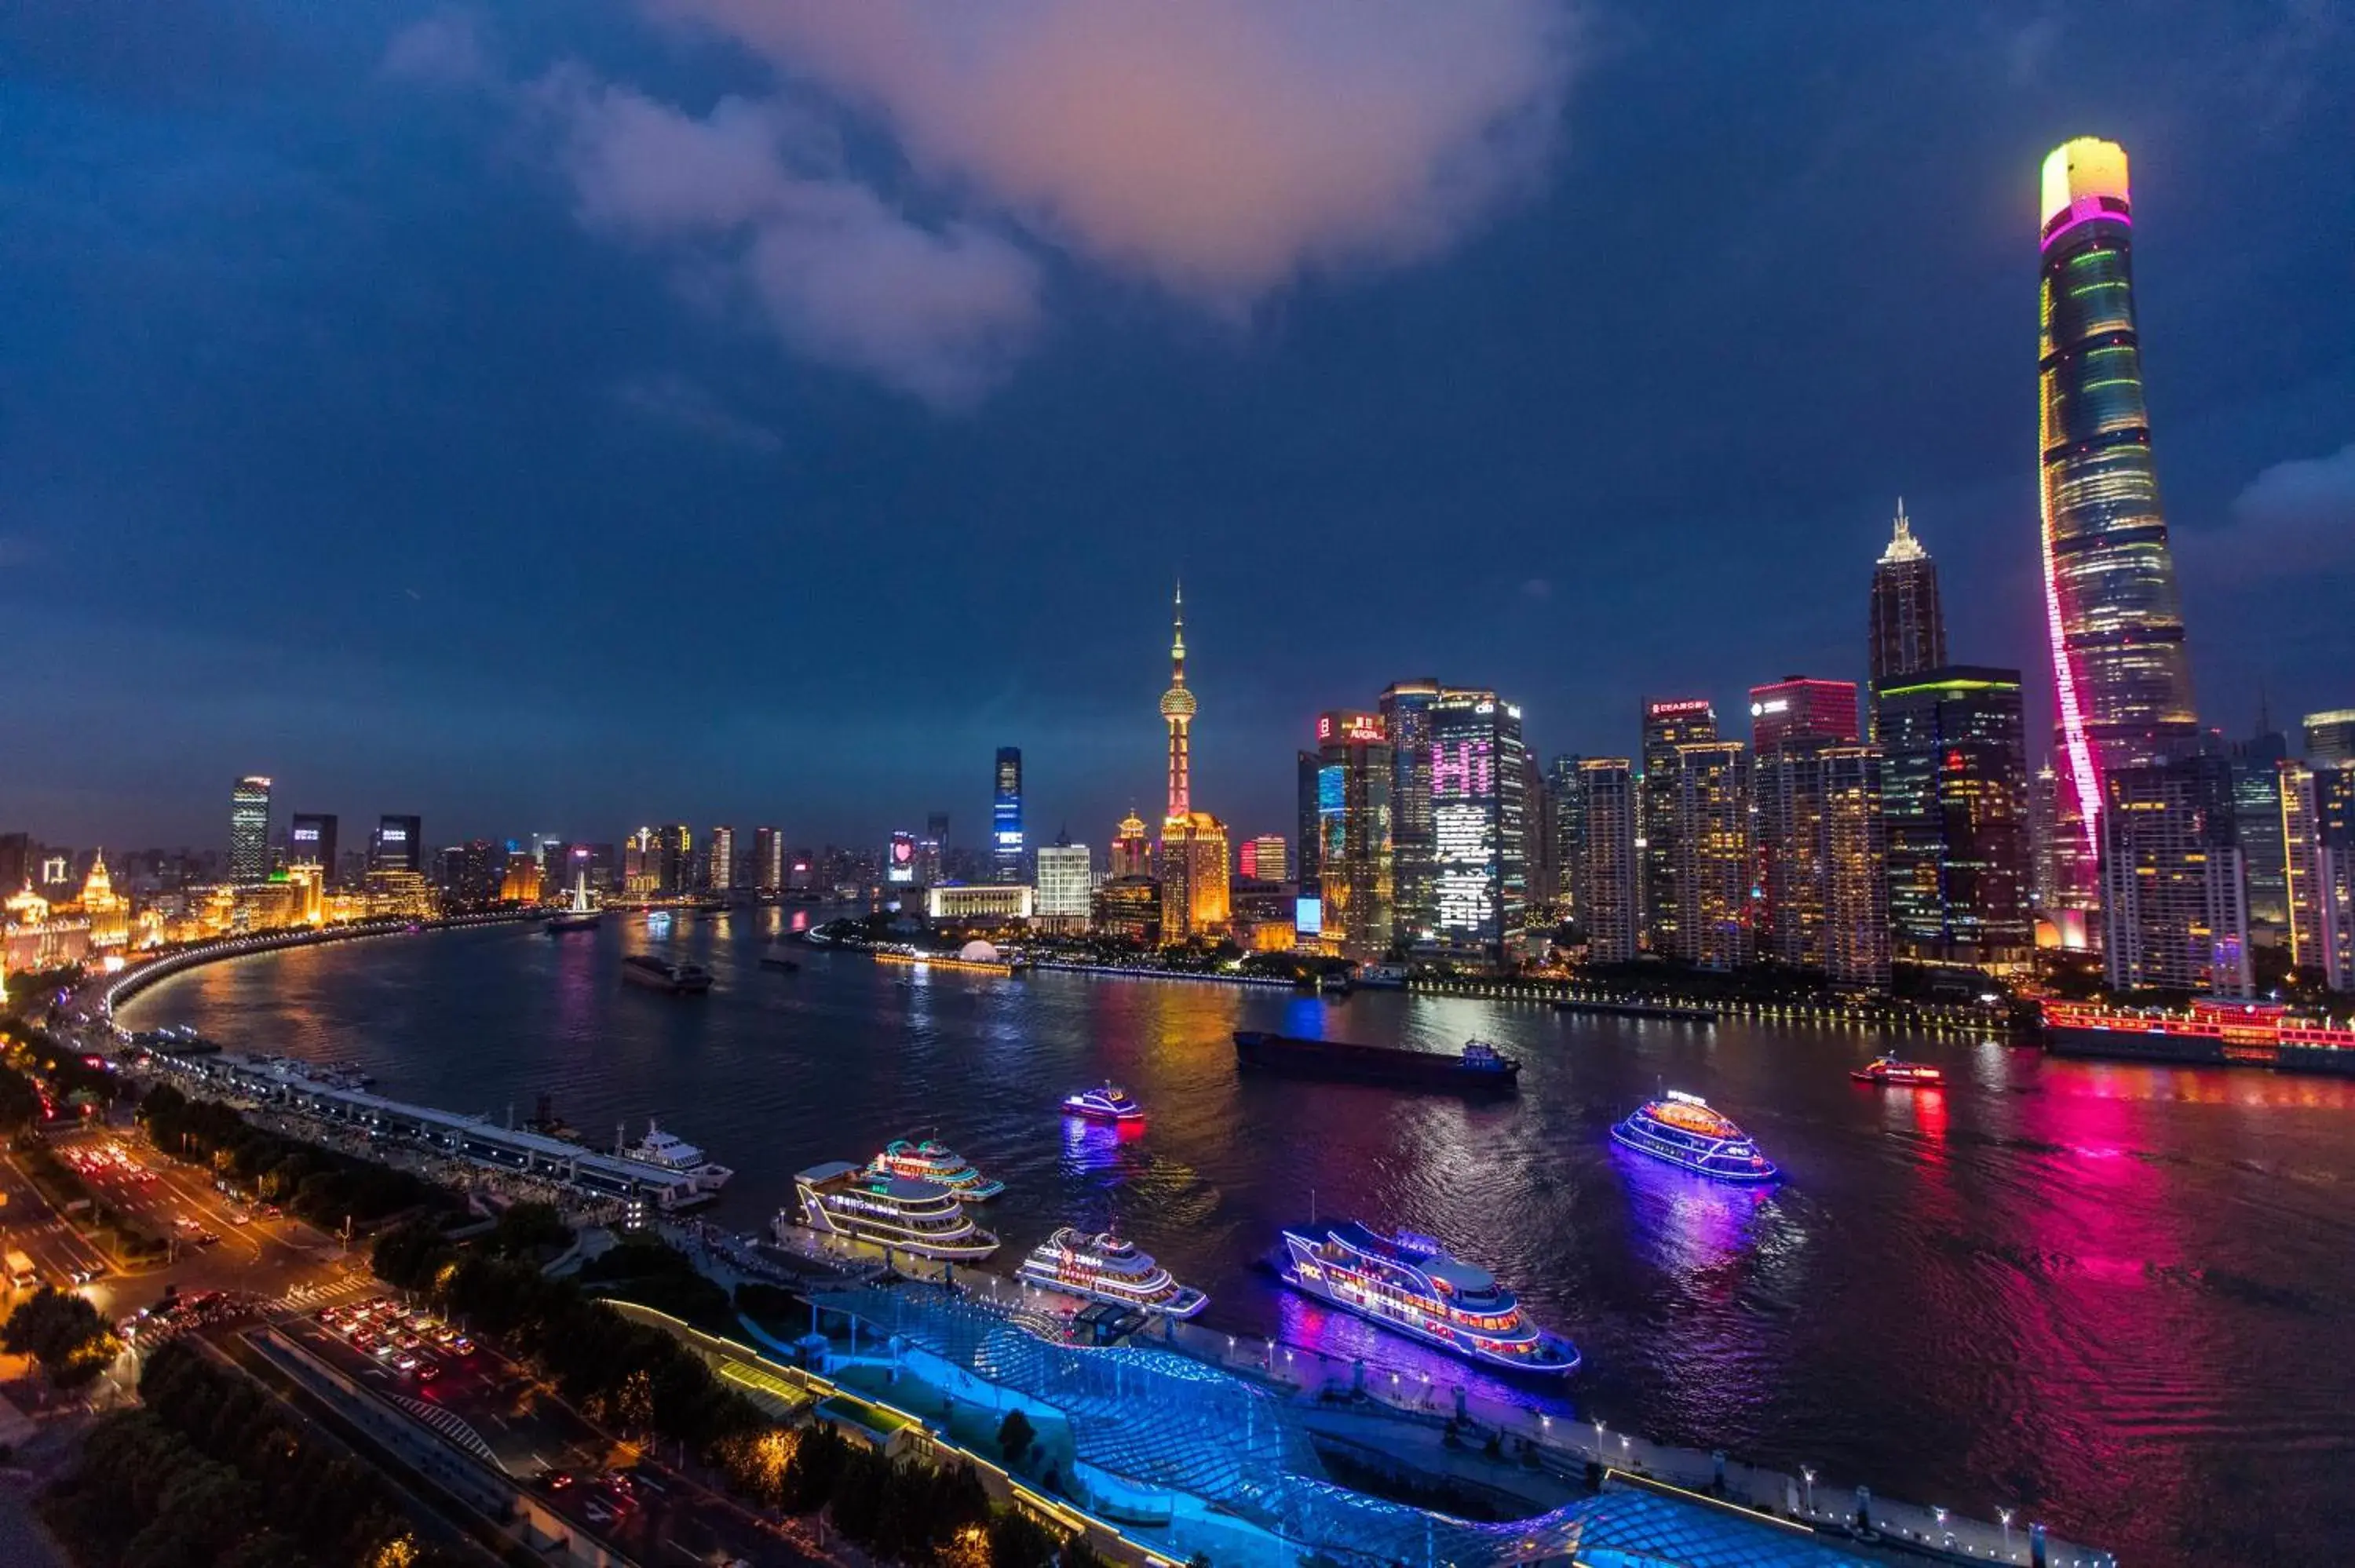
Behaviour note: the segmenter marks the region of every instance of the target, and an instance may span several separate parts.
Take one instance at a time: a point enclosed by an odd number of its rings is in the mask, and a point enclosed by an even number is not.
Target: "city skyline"
[[[970,216],[1000,246],[1071,274],[1036,302],[1054,323],[964,392],[679,302],[669,264],[597,226],[599,107],[628,90],[707,155],[716,81],[788,103],[743,39],[719,36],[667,94],[621,78],[557,106],[581,137],[499,170],[474,155],[526,94],[646,39],[622,19],[506,32],[482,12],[394,7],[272,16],[240,38],[179,18],[133,58],[51,47],[1,91],[151,185],[186,156],[216,160],[176,222],[123,195],[119,235],[44,162],[23,171],[28,221],[2,243],[29,322],[69,319],[69,298],[115,306],[80,340],[19,333],[18,408],[0,444],[21,481],[0,545],[0,589],[29,637],[75,654],[22,700],[19,733],[56,768],[16,784],[12,816],[65,842],[213,842],[213,778],[266,772],[304,808],[365,821],[389,804],[474,835],[654,819],[783,820],[797,841],[865,842],[940,807],[978,822],[977,758],[1003,744],[1025,749],[1031,821],[1107,824],[1151,792],[1135,764],[1154,737],[1134,698],[1134,534],[1194,586],[1204,649],[1193,682],[1220,705],[1197,763],[1238,833],[1291,826],[1289,757],[1332,698],[1433,668],[1517,696],[1537,754],[1631,752],[1625,715],[1646,692],[1693,692],[1732,715],[1748,687],[1789,673],[1862,680],[1858,606],[1897,493],[1940,561],[1954,656],[2022,668],[2033,751],[2049,745],[2030,425],[2020,409],[2040,157],[2072,136],[2114,138],[2134,155],[2147,376],[2204,721],[2232,736],[2252,727],[2261,685],[2284,715],[2344,707],[2345,636],[2331,620],[2355,464],[2339,414],[2355,397],[2328,223],[2352,177],[2339,161],[2286,157],[2319,123],[2296,90],[2342,22],[2298,36],[2178,14],[2166,48],[2062,14],[2011,31],[1959,17],[1890,31],[1841,6],[1748,20],[1722,39],[1633,38],[1589,57],[1573,45],[1458,111],[1529,115],[1530,159],[1477,211],[1432,213],[1417,188],[1381,190],[1339,230],[1287,230],[1268,258],[1206,284],[1158,230],[1126,253],[1099,228],[1044,234],[996,207]],[[1455,563],[1477,614],[1353,617],[1336,602],[1295,609],[1305,654],[1281,659],[1261,581],[1270,543],[1403,560],[1484,527],[1512,547]],[[341,329],[332,352],[282,353],[295,294],[245,280],[175,314],[144,272],[276,243]],[[1710,209],[1739,264],[1707,271],[1722,306],[1700,328],[1662,306],[1700,284],[1700,259],[1660,264],[1669,173],[1680,210]],[[632,560],[653,539],[722,567],[713,614],[657,614]],[[413,217],[390,258],[346,269],[314,192],[332,179],[351,207]],[[1747,69],[1760,51],[1825,48],[1874,95],[1824,95]],[[528,280],[488,269],[438,215],[457,196],[499,217],[483,237],[529,260]],[[896,602],[909,604],[847,703],[818,673]],[[176,393],[196,353],[225,367],[172,427],[116,386]],[[117,541],[101,593],[56,591],[84,537]],[[698,721],[664,747],[643,745],[643,715],[687,693]],[[2237,112],[2232,59],[2266,62],[2265,116]],[[529,563],[524,614],[484,551]],[[349,128],[389,139],[378,166],[349,166]],[[590,319],[625,322],[625,354],[582,341]],[[1853,244],[1860,193],[1885,219],[1878,246]],[[1700,103],[1739,80],[1754,119]],[[218,182],[274,180],[257,211]],[[2264,247],[2242,242],[2247,210],[2275,214]],[[839,113],[840,81],[810,87],[812,113]],[[1429,238],[1400,246],[1399,215],[1427,220]],[[1674,133],[1644,113],[1666,84]],[[283,100],[264,138],[246,110]]]

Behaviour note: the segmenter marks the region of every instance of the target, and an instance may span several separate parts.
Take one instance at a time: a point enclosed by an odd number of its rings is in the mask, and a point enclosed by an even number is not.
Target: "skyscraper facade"
[[[421,874],[424,868],[423,840],[420,815],[381,815],[370,842],[368,870],[375,872],[400,872]]]
[[[1284,883],[1289,879],[1289,846],[1283,835],[1263,834],[1244,842],[1239,853],[1241,874],[1246,878],[1271,883]]]
[[[2315,896],[2319,963],[2327,988],[2341,993],[2355,991],[2355,758],[2347,763],[2313,768],[2314,836],[2317,844]]]
[[[1006,747],[996,750],[994,775],[992,864],[993,880],[1005,885],[1024,884],[1025,847],[1023,800],[1022,756],[1018,747]]]
[[[2279,765],[2288,758],[2287,737],[2271,729],[2262,717],[2257,734],[2230,746],[2237,837],[2246,867],[2249,915],[2253,925],[2278,930],[2288,925],[2286,871],[2288,853],[2284,833],[2284,808]]]
[[[1193,809],[1190,789],[1190,727],[1199,705],[1187,686],[1181,591],[1174,601],[1171,684],[1158,705],[1167,730],[1167,799],[1161,842],[1162,941],[1172,944],[1222,936],[1229,923],[1231,874],[1225,825],[1216,816]]]
[[[1574,896],[1578,920],[1586,934],[1588,961],[1599,964],[1628,963],[1636,959],[1643,920],[1636,823],[1639,811],[1636,777],[1628,758],[1584,758],[1576,763],[1582,821]]]
[[[1517,957],[1525,933],[1527,904],[1525,758],[1520,710],[1488,691],[1447,688],[1428,706],[1433,853],[1433,942],[1444,958],[1496,970],[1508,968]]]
[[[335,814],[294,813],[290,820],[287,856],[290,864],[319,865],[324,881],[335,881],[338,863],[338,819]]]
[[[2060,714],[2059,750],[2070,796],[2089,846],[2103,842],[2098,828],[2108,773],[2171,756],[2196,736],[2197,723],[2179,597],[2155,473],[2132,288],[2131,221],[2126,154],[2113,142],[2080,137],[2051,152],[2042,166],[2040,380],[2042,553],[2046,605]]]
[[[1679,743],[1673,760],[1674,794],[1671,810],[1676,912],[1670,953],[1700,968],[1726,970],[1748,964],[1754,954],[1751,894],[1753,854],[1749,755],[1743,742],[1711,740]]]
[[[2100,859],[2104,955],[2108,982],[2113,988],[2247,996],[2252,991],[2243,864],[2235,839],[2230,763],[2221,756],[2199,756],[2114,768],[2105,777]]]
[[[1133,811],[1119,823],[1110,852],[1109,874],[1114,879],[1151,877],[1152,874],[1152,848],[1145,822]]]
[[[1714,741],[1718,736],[1713,706],[1704,699],[1647,700],[1644,705],[1637,839],[1641,853],[1645,943],[1655,952],[1678,952],[1677,935],[1678,916],[1677,831],[1678,747],[1689,743]]]
[[[1564,915],[1574,919],[1580,916],[1579,902],[1582,895],[1583,869],[1582,864],[1586,833],[1586,804],[1580,757],[1567,754],[1555,757],[1547,768],[1545,800],[1551,818],[1557,905]]]
[[[260,884],[267,879],[272,868],[270,838],[272,780],[267,777],[249,776],[238,779],[232,787],[229,866],[229,880],[240,885]]]
[[[1318,717],[1321,934],[1327,948],[1361,963],[1380,960],[1393,941],[1393,819],[1394,757],[1379,714],[1330,711]]]
[[[1898,953],[1913,960],[2003,969],[2025,963],[2032,956],[2030,782],[2025,754],[2020,674],[2013,669],[1945,665],[1882,685],[1875,694],[1883,752],[1891,923]]]
[[[1315,750],[1299,750],[1295,761],[1295,833],[1292,842],[1296,846],[1295,872],[1299,895],[1306,899],[1320,896],[1320,870],[1318,858],[1320,757]]]
[[[1946,663],[1946,642],[1935,564],[1913,534],[1900,497],[1891,542],[1876,564],[1872,580],[1869,619],[1869,674],[1872,687]]]
[[[1436,935],[1431,736],[1431,710],[1443,690],[1434,678],[1394,682],[1380,696],[1378,706],[1393,754],[1393,874],[1394,941],[1409,946],[1433,940]]]
[[[918,844],[917,871],[919,881],[927,886],[939,885],[945,880],[945,868],[948,848],[950,820],[946,812],[929,813],[924,832]]]
[[[694,870],[692,831],[683,823],[663,824],[655,830],[653,842],[655,891],[661,896],[678,897],[690,892]]]
[[[1089,922],[1092,887],[1091,854],[1087,845],[1064,842],[1040,846],[1036,853],[1037,876],[1034,920],[1045,929],[1071,932],[1083,929]]]
[[[1822,771],[1824,922],[1821,969],[1836,985],[1875,991],[1885,991],[1891,982],[1891,948],[1885,821],[1884,755],[1878,746],[1842,746],[1827,748],[1817,760]]]
[[[786,884],[786,855],[781,829],[772,826],[757,826],[753,837],[753,888],[757,896],[773,897],[784,890]]]
[[[2307,758],[2309,761],[2336,763],[2355,762],[2355,709],[2327,711],[2305,715],[2302,726]]]
[[[719,825],[711,829],[708,839],[699,882],[703,890],[716,894],[727,894],[732,890],[735,879],[735,853],[732,825]]]
[[[1761,753],[1788,741],[1805,739],[1852,745],[1859,739],[1858,691],[1854,682],[1793,676],[1750,690],[1753,752]]]

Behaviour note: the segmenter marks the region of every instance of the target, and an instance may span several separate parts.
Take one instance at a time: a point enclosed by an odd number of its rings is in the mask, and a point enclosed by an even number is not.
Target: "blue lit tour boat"
[[[1318,1223],[1284,1229],[1276,1269],[1284,1282],[1305,1294],[1385,1328],[1488,1368],[1550,1375],[1567,1374],[1579,1365],[1580,1355],[1570,1340],[1540,1330],[1520,1311],[1515,1297],[1485,1270],[1451,1256],[1433,1239],[1406,1233],[1387,1236],[1359,1222]]]
[[[1175,1319],[1192,1319],[1209,1304],[1207,1295],[1193,1287],[1180,1285],[1149,1255],[1109,1231],[1091,1236],[1076,1226],[1064,1226],[1035,1249],[1016,1271],[1018,1278],[1041,1287]]]
[[[1067,1096],[1061,1104],[1066,1116],[1118,1123],[1141,1122],[1145,1114],[1141,1105],[1124,1090],[1107,1081],[1098,1086]]]
[[[1760,1153],[1752,1139],[1732,1120],[1710,1107],[1702,1097],[1670,1089],[1662,1097],[1648,1102],[1612,1128],[1612,1138],[1622,1145],[1702,1176],[1732,1182],[1763,1183],[1777,1180],[1779,1170]]]

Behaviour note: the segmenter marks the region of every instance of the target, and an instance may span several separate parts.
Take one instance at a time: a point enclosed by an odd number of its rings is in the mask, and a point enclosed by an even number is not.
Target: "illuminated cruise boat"
[[[945,1261],[974,1261],[989,1256],[1000,1244],[996,1234],[976,1226],[964,1213],[955,1193],[932,1182],[876,1173],[848,1161],[831,1161],[805,1170],[794,1177],[801,1223],[810,1230]],[[776,1223],[781,1231],[788,1223],[782,1213]]]
[[[1061,1105],[1066,1115],[1115,1122],[1141,1121],[1145,1114],[1140,1104],[1122,1089],[1107,1081],[1097,1087],[1068,1095]]]
[[[1780,1173],[1737,1125],[1694,1095],[1669,1089],[1662,1098],[1650,1101],[1612,1128],[1612,1138],[1622,1145],[1700,1175],[1721,1181],[1755,1183],[1774,1181]]]
[[[1540,1330],[1522,1314],[1514,1297],[1484,1270],[1452,1257],[1431,1238],[1403,1233],[1389,1237],[1357,1221],[1318,1224],[1284,1229],[1277,1272],[1295,1289],[1381,1326],[1486,1366],[1551,1375],[1568,1373],[1579,1364],[1579,1353],[1568,1340]]]
[[[2355,1025],[2299,1016],[2281,1003],[2222,997],[2196,999],[2187,1012],[2118,1010],[2099,1004],[2049,1001],[2041,1003],[2045,1047],[2054,1053],[2200,1065],[2259,1066],[2284,1071],[2355,1075]]]
[[[706,1158],[703,1150],[659,1127],[657,1123],[650,1119],[646,1135],[639,1143],[620,1149],[621,1157],[668,1168],[692,1178],[698,1192],[716,1192],[733,1178],[733,1170]]]
[[[1004,1182],[984,1177],[956,1153],[934,1139],[917,1141],[895,1139],[868,1163],[868,1173],[914,1179],[947,1188],[965,1202],[984,1202],[996,1197],[1005,1192]]]
[[[1078,1228],[1066,1225],[1031,1252],[1016,1272],[1018,1278],[1041,1287],[1176,1319],[1191,1319],[1208,1305],[1208,1297],[1197,1288],[1178,1285],[1167,1270],[1132,1243],[1107,1232],[1092,1236]]]
[[[1892,1054],[1878,1056],[1867,1065],[1851,1070],[1851,1077],[1857,1081],[1878,1086],[1902,1087],[1944,1087],[1943,1071],[1934,1066],[1906,1061]]]

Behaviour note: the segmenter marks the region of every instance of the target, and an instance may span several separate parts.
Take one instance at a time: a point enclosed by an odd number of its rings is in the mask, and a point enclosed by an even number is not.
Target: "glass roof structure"
[[[1614,1487],[1542,1515],[1508,1523],[1476,1523],[1361,1494],[1332,1483],[1316,1456],[1301,1407],[1258,1384],[1171,1351],[1135,1346],[1087,1347],[1052,1340],[1050,1322],[995,1303],[947,1297],[934,1289],[867,1286],[812,1295],[820,1309],[850,1316],[985,1381],[1051,1405],[1067,1416],[1078,1461],[1129,1481],[1184,1493],[1266,1530],[1296,1553],[1352,1564],[1478,1568],[1566,1558],[1602,1568],[1816,1568],[1890,1561],[1796,1526],[1785,1526],[1704,1500],[1686,1500],[1635,1487]]]

